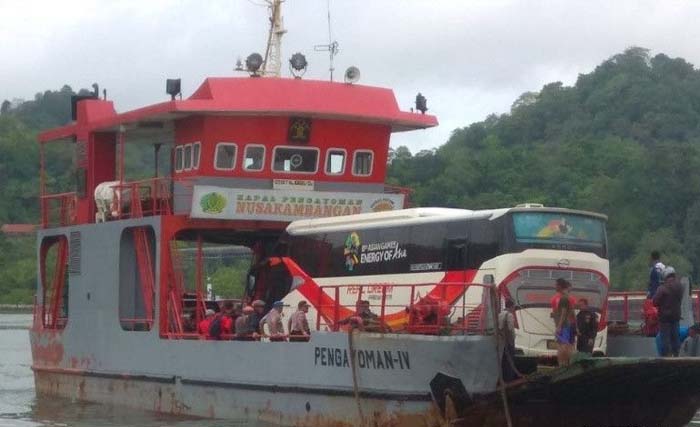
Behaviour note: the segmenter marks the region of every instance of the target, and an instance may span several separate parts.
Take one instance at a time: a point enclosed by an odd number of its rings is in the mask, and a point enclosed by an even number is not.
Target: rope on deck
[[[348,343],[350,354],[354,395],[360,420],[361,422],[361,426],[365,427],[365,420],[360,400],[358,384],[356,362],[356,357],[355,353],[353,335],[356,328],[350,328],[348,331]]]
[[[506,387],[501,366],[501,360],[500,356],[505,353],[503,340],[504,339],[499,328],[497,291],[496,293],[495,285],[489,292],[492,316],[494,323],[496,350],[496,358],[498,362],[498,385],[505,415],[507,427],[513,427],[508,400],[506,391]]]

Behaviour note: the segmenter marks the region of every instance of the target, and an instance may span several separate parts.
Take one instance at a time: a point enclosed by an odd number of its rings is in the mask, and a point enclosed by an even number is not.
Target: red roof
[[[7,235],[21,235],[32,234],[36,231],[37,226],[33,224],[5,224],[0,227],[0,232]]]
[[[436,116],[401,111],[392,90],[383,88],[333,82],[284,78],[209,78],[186,100],[164,102],[120,114],[110,113],[111,103],[102,101],[84,101],[80,104],[92,103],[101,104],[99,113],[90,115],[87,123],[76,123],[44,132],[38,136],[41,142],[69,137],[77,133],[80,128],[90,131],[103,131],[116,130],[118,126],[142,121],[171,120],[189,115],[210,113],[232,115],[292,115],[386,124],[394,131],[400,131],[426,128],[438,125]]]

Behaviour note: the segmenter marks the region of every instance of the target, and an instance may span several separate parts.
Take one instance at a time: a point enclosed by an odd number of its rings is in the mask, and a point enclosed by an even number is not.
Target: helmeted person
[[[253,307],[249,306],[245,306],[242,311],[242,315],[237,318],[235,322],[235,340],[250,341],[254,340],[253,333],[254,331],[250,329],[249,317],[254,311]]]
[[[273,308],[260,320],[260,328],[261,332],[264,332],[264,324],[268,325],[270,341],[285,341],[284,328],[282,320],[284,304],[282,301],[277,301],[273,303]]]
[[[681,318],[681,305],[683,297],[683,288],[677,279],[675,269],[669,265],[663,271],[663,282],[654,295],[653,302],[658,309],[659,315],[659,334],[661,341],[661,356],[671,356],[678,357],[680,348],[680,339],[679,322]]]
[[[309,304],[303,300],[298,303],[298,310],[290,316],[288,323],[289,337],[289,341],[309,341],[310,337],[310,331],[308,321],[306,315],[309,309]]]
[[[208,308],[205,312],[205,318],[200,321],[197,328],[197,333],[205,337],[205,339],[212,339],[209,333],[211,323],[214,318],[216,314],[214,310]]]
[[[655,250],[650,253],[650,265],[649,280],[648,287],[647,298],[653,299],[659,287],[663,281],[663,272],[666,267],[660,260],[660,255],[659,251]]]

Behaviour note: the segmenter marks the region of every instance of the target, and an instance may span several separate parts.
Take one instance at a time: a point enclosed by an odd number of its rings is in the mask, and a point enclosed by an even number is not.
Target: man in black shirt
[[[666,357],[671,356],[678,357],[680,348],[679,323],[681,316],[681,304],[683,296],[683,289],[676,277],[676,273],[673,267],[668,266],[664,269],[662,277],[664,282],[658,289],[653,299],[654,305],[658,308],[659,316],[659,334],[661,338],[662,345],[661,354]]]
[[[598,328],[598,320],[594,311],[589,308],[588,302],[584,297],[578,300],[579,312],[576,316],[577,334],[577,351],[585,353],[592,353]]]

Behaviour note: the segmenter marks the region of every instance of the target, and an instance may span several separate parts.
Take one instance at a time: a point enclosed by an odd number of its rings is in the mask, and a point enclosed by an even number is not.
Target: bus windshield
[[[517,247],[532,247],[565,250],[579,250],[596,253],[604,258],[606,254],[606,244],[605,221],[599,218],[570,213],[550,212],[539,212],[512,212],[513,235]]]

